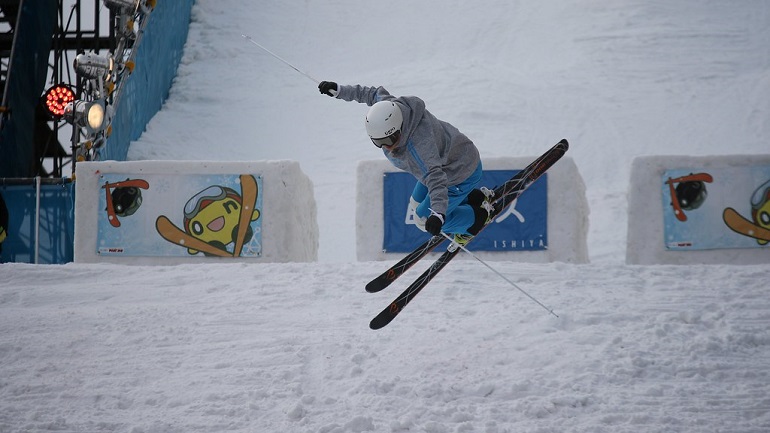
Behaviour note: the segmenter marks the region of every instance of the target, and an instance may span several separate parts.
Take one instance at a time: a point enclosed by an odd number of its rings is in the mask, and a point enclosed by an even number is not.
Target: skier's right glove
[[[338,86],[336,82],[323,81],[319,83],[318,88],[321,94],[325,94],[331,97],[336,97],[338,93]]]
[[[441,229],[443,225],[445,216],[439,213],[432,213],[428,218],[425,224],[425,228],[427,232],[434,236],[441,234]]]

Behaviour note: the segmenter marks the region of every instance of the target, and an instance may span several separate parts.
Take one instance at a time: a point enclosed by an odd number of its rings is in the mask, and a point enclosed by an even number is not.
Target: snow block
[[[675,265],[702,264],[728,264],[733,265],[770,263],[770,248],[739,248],[693,249],[683,250],[667,248],[664,218],[665,214],[675,215],[672,206],[666,206],[663,194],[665,172],[671,170],[684,169],[718,173],[722,170],[739,169],[749,170],[751,166],[770,166],[770,155],[727,155],[698,157],[688,156],[648,156],[634,158],[631,170],[631,180],[628,192],[628,218],[626,264],[641,265],[670,264]],[[720,179],[715,178],[712,183],[705,183],[708,194],[706,201],[725,200],[737,202],[735,208],[746,214],[745,208],[749,207],[750,191],[738,197],[719,197],[713,192],[717,190]],[[695,220],[711,202],[698,209],[683,211],[689,215],[688,223]],[[714,230],[720,230],[732,236],[741,236],[731,232],[720,221],[718,226],[709,230],[711,236]],[[709,218],[719,220],[721,214],[720,209]],[[694,243],[698,241],[696,232],[693,239]]]
[[[572,157],[564,156],[548,171],[547,212],[548,249],[539,251],[475,251],[474,254],[485,260],[510,261],[538,263],[556,262],[579,263],[589,263],[587,241],[589,209],[583,180]],[[361,261],[401,259],[406,253],[383,253],[384,224],[383,205],[384,200],[383,177],[385,173],[397,171],[387,160],[360,161],[357,168],[357,191],[356,232],[357,259]],[[521,170],[538,157],[510,157],[483,159],[484,170]],[[464,257],[471,258],[466,253],[457,258]],[[403,200],[409,201],[408,193]],[[491,188],[496,185],[486,185]],[[441,252],[442,248],[435,250]]]
[[[103,162],[82,162],[77,165],[75,212],[75,241],[74,262],[105,262],[142,265],[237,261],[251,263],[282,262],[306,262],[317,261],[319,237],[316,206],[312,182],[302,171],[297,161],[222,162],[186,161],[140,161],[124,162],[107,161]],[[212,257],[201,254],[176,256],[118,255],[106,255],[99,252],[98,227],[103,225],[106,213],[99,199],[106,194],[102,187],[104,175],[124,175],[133,179],[163,175],[168,176],[242,175],[249,174],[259,178],[262,187],[258,194],[262,209],[257,206],[259,222],[254,234],[261,238],[259,255],[250,257]],[[136,235],[160,237],[153,224],[147,224],[146,232]],[[175,225],[179,226],[183,209],[179,208],[170,216]],[[122,217],[125,226],[142,211],[141,205],[134,216]],[[177,198],[174,191],[167,191],[170,197]],[[157,215],[147,215],[152,222]],[[187,194],[181,199],[186,200],[190,198]],[[143,193],[147,198],[149,189]]]

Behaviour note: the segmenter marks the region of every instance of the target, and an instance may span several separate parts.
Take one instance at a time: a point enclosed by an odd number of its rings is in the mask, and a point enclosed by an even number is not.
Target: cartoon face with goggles
[[[219,186],[211,186],[198,193],[187,202],[184,209],[184,231],[192,236],[220,249],[225,250],[227,245],[234,243],[236,239],[242,203],[242,198],[236,191],[230,188]],[[255,209],[251,216],[251,221],[258,219],[260,215],[259,209]],[[250,239],[254,234],[249,226],[245,240]],[[188,253],[193,255],[199,252],[193,249],[188,249]]]

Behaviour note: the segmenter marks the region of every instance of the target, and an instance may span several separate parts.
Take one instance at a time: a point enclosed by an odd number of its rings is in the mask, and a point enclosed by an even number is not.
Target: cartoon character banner
[[[177,256],[260,257],[262,252],[261,222],[262,198],[262,177],[248,174],[234,175],[209,174],[205,175],[182,175],[148,174],[144,175],[102,174],[100,178],[97,253],[101,255],[146,256]]]
[[[726,248],[758,248],[767,247],[770,240],[770,167],[765,166],[715,168],[706,170],[692,169],[677,169],[667,170],[662,177],[662,196],[664,208],[664,231],[666,248],[670,250],[696,250]]]
[[[546,250],[548,245],[547,228],[547,173],[529,186],[520,198],[515,201],[503,212],[469,244],[469,249],[479,251],[527,251]],[[384,173],[384,229],[383,250],[387,252],[406,252],[411,251],[422,243],[430,236],[416,227],[414,219],[415,215],[408,205],[409,198],[416,183],[415,179],[412,175],[402,172]],[[481,184],[491,187],[502,184],[516,174],[519,170],[483,170]]]

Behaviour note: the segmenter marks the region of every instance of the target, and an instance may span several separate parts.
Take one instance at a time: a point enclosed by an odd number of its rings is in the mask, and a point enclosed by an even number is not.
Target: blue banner
[[[547,173],[531,185],[518,200],[514,202],[469,244],[469,249],[477,251],[530,251],[547,249]],[[425,241],[430,235],[420,230],[414,225],[413,216],[408,208],[409,197],[416,183],[415,178],[407,172],[384,173],[384,229],[383,252],[409,252]],[[481,184],[490,187],[500,185],[515,175],[519,170],[489,170],[483,172]]]
[[[7,238],[0,245],[0,263],[10,262],[35,263],[35,247],[38,246],[38,264],[60,264],[72,262],[74,257],[74,224],[75,217],[74,204],[75,190],[74,183],[67,182],[60,184],[40,185],[39,222],[36,214],[37,204],[36,188],[34,184],[22,185],[0,186],[0,198],[6,202],[8,215]],[[35,239],[36,232],[39,237],[39,243]]]

